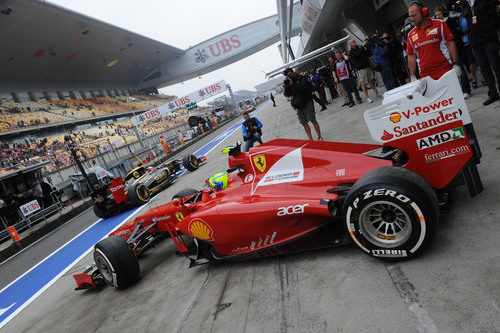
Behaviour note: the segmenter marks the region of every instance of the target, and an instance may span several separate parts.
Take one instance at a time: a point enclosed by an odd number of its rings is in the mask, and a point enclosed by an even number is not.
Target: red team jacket
[[[414,27],[408,35],[407,42],[407,55],[416,54],[417,61],[420,71],[420,77],[430,76],[433,79],[439,79],[443,74],[452,69],[452,61],[446,43],[454,39],[453,35],[445,22],[441,20],[429,19],[426,25],[422,28]]]

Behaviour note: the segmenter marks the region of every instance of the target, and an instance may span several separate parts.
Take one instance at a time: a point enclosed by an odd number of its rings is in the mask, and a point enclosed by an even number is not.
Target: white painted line
[[[6,308],[0,309],[0,316],[6,312],[13,306],[17,303],[16,302],[10,305],[10,306]]]
[[[2,262],[1,261],[0,266],[7,262],[31,247],[61,228],[67,224],[71,222],[75,219],[79,217],[86,212],[87,212],[88,209],[85,209],[84,211],[79,214],[68,221],[64,223],[44,236],[28,246],[24,248],[20,251],[16,253],[12,256],[6,259]]]
[[[91,251],[93,247],[93,245],[69,265],[64,269],[48,283],[30,298],[0,324],[0,329],[4,326],[13,318],[33,301],[42,293],[47,289],[78,262]],[[60,250],[72,241],[89,229],[102,220],[100,219],[94,223],[83,231],[74,237],[49,255],[48,256],[19,277],[1,290],[0,289],[0,294],[11,285],[20,279]],[[148,205],[143,205],[130,215],[120,224],[110,232],[110,233],[116,230],[125,223],[147,206]],[[101,240],[107,237],[106,234]]]
[[[388,273],[405,304],[407,305],[410,316],[415,320],[418,331],[422,333],[438,333],[438,330],[434,322],[425,309],[421,305],[418,300],[418,295],[415,291],[414,287],[402,271],[400,265],[391,265],[386,267]]]

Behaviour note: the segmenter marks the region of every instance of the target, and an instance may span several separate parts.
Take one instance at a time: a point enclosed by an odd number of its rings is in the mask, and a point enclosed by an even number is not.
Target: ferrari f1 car
[[[385,93],[383,105],[365,112],[365,119],[372,137],[383,145],[277,139],[250,149],[248,153],[241,152],[239,144],[225,149],[229,156],[229,186],[221,191],[187,189],[177,194],[171,202],[154,208],[123,226],[95,245],[94,258],[96,264],[85,273],[75,275],[77,289],[93,288],[106,283],[121,289],[137,281],[141,275],[137,258],[152,244],[165,234],[170,235],[179,252],[190,259],[190,267],[220,261],[232,261],[308,250],[353,242],[363,252],[372,257],[395,260],[404,260],[420,255],[429,244],[438,226],[440,208],[447,206],[447,193],[452,186],[466,184],[472,197],[483,190],[476,166],[482,156],[455,73],[450,72],[438,81],[424,79]]]
[[[181,166],[190,171],[196,170],[205,161],[204,157],[198,158],[193,155],[187,155],[181,160],[174,160],[156,167],[147,168],[144,166],[140,166],[130,171],[123,180],[120,176],[104,184],[97,185],[91,195],[93,202],[93,208],[96,215],[101,218],[106,218],[123,211],[133,206],[138,206],[148,202],[151,196],[159,192],[170,185],[177,177],[177,172],[181,170]]]

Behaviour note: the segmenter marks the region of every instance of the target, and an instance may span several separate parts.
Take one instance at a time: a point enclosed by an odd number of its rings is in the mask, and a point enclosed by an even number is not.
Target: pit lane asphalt
[[[500,183],[498,163],[500,159],[500,105],[496,103],[484,109],[480,104],[486,98],[485,89],[476,89],[477,95],[467,102],[484,155],[479,170],[486,191],[471,200],[464,186],[453,190],[454,202],[451,214],[442,215],[439,231],[431,247],[422,257],[406,262],[387,263],[368,257],[352,245],[291,255],[230,264],[221,264],[188,269],[188,261],[174,254],[175,247],[169,239],[146,252],[140,261],[143,277],[136,285],[122,291],[107,287],[99,291],[75,292],[72,274],[81,271],[92,262],[91,254],[85,257],[5,326],[2,330],[6,332],[96,332],[140,331],[155,332],[307,332],[311,331],[338,332],[416,332],[472,332],[500,330],[499,315],[499,234],[498,230]],[[339,107],[340,101],[336,100],[325,111],[317,114],[325,140],[372,143],[362,117],[363,111],[380,103],[362,104],[351,109]],[[91,211],[77,217],[71,224],[58,230],[59,240],[50,236],[0,267],[0,282],[5,284],[18,275],[10,272],[17,266],[17,272],[23,272],[74,234],[96,220]],[[200,188],[207,177],[227,168],[227,157],[220,154],[220,148],[242,139],[239,129],[207,155],[209,161],[197,171],[184,175],[179,181],[152,200],[149,207],[169,201],[173,194],[186,187]],[[269,105],[257,116],[264,123],[263,137],[266,141],[277,137],[306,139],[305,135],[288,103],[279,95],[276,109]],[[206,144],[213,136],[203,139],[190,152]]]

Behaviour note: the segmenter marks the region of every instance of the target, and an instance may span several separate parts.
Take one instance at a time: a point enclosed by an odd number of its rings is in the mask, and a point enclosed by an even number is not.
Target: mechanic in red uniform
[[[433,79],[438,79],[445,73],[453,68],[460,78],[461,70],[456,63],[458,60],[458,54],[453,35],[445,22],[441,20],[437,20],[429,18],[428,9],[419,1],[414,1],[409,6],[408,13],[411,20],[416,26],[409,32],[407,39],[407,46],[408,62],[411,81],[415,81],[416,66],[418,61],[421,78],[429,76]]]

